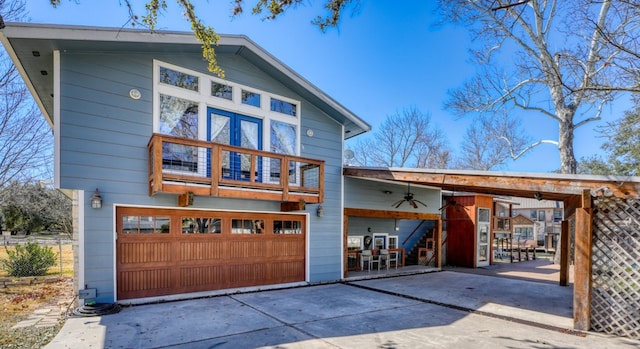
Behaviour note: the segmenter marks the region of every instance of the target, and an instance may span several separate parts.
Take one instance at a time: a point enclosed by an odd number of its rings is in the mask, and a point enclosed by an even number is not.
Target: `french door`
[[[207,112],[208,116],[207,121],[207,140],[218,143],[237,146],[249,149],[262,150],[262,120],[255,118],[239,114],[212,108],[208,108]],[[222,154],[222,174],[223,178],[228,179],[249,181],[251,177],[251,155],[237,152],[224,151]],[[261,179],[262,165],[262,161],[258,157],[256,166],[257,172],[255,175],[256,180]],[[209,169],[211,160],[209,155],[208,159]]]

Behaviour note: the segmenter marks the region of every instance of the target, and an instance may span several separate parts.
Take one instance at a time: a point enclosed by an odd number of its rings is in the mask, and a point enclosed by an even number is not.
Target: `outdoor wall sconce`
[[[102,206],[102,198],[98,189],[97,187],[92,197],[91,198],[91,207],[94,209],[100,209]]]
[[[536,192],[534,195],[534,199],[538,200],[539,201],[543,199],[543,194],[539,192]]]
[[[324,215],[324,209],[322,205],[318,205],[316,212],[318,218],[319,217],[323,217]]]

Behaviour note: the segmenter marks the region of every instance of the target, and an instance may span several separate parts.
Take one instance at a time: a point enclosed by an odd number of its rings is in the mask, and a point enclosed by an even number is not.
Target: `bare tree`
[[[355,156],[352,163],[363,166],[402,167],[437,168],[447,168],[450,161],[450,152],[446,144],[446,139],[442,131],[432,124],[430,116],[413,107],[387,117],[378,130],[373,133],[372,140],[358,141],[353,149]]]
[[[514,160],[539,144],[548,143],[558,146],[562,173],[575,173],[577,164],[574,153],[574,135],[577,128],[600,119],[603,107],[624,92],[640,92],[639,78],[638,39],[640,35],[640,5],[636,1],[588,0],[558,1],[554,0],[531,0],[515,2],[506,0],[441,0],[439,5],[444,21],[454,21],[467,26],[478,45],[473,51],[473,59],[479,66],[479,74],[460,88],[452,91],[446,105],[460,114],[516,109],[530,110],[534,115],[554,119],[558,125],[558,140],[539,140],[519,152],[513,151]]]
[[[52,143],[53,139],[50,127],[40,113],[18,73],[15,67],[3,50],[0,54],[0,187],[4,187],[10,182],[19,180],[25,182],[34,178],[51,178],[50,164],[52,155]],[[12,21],[24,18],[25,13],[24,0],[0,0],[0,12],[5,20]]]
[[[456,162],[456,168],[479,170],[486,171],[499,169],[504,166],[507,160],[512,158],[514,150],[520,152],[530,142],[521,127],[518,119],[505,112],[501,114],[482,115],[475,119],[466,131],[466,135],[461,144],[461,153]]]

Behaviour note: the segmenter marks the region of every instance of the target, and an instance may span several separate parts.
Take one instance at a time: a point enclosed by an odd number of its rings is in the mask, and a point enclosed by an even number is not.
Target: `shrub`
[[[29,241],[23,246],[17,244],[14,251],[7,249],[8,258],[5,260],[0,260],[0,264],[3,269],[7,271],[10,276],[18,277],[31,276],[41,276],[45,275],[48,269],[56,263],[56,256],[51,247],[45,246],[40,246],[38,243]]]

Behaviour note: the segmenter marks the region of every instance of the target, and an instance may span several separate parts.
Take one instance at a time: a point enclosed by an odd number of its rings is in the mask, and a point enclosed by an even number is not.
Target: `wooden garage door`
[[[117,235],[117,285],[118,299],[126,299],[242,287],[305,281],[305,215],[271,214],[135,208],[118,208],[116,225]]]

